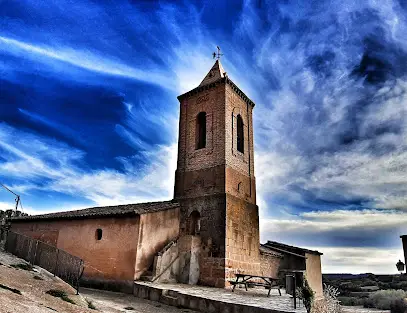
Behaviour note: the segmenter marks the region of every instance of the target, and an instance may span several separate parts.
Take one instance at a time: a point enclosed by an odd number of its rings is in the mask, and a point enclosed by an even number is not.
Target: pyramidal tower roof
[[[221,78],[225,77],[226,73],[219,59],[218,59],[212,67],[211,69],[200,84],[199,86],[207,85],[208,84],[216,81]]]
[[[224,83],[228,85],[235,91],[237,95],[241,98],[247,103],[253,107],[255,106],[255,103],[249,98],[240,89],[227,75],[219,59],[217,59],[212,67],[208,73],[199,85],[199,86],[185,93],[180,95],[177,97],[179,101],[197,94],[209,88],[213,88],[220,84]]]

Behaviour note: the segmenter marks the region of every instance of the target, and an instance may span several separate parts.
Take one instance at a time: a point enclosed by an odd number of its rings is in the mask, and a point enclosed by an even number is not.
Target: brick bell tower
[[[227,75],[218,59],[198,87],[179,96],[180,108],[178,156],[175,184],[174,198],[181,204],[181,214],[180,235],[199,236],[203,246],[199,254],[199,284],[220,287],[226,286],[228,278],[234,277],[235,272],[256,273],[260,271],[259,254],[259,223],[254,171],[252,112],[255,105]]]

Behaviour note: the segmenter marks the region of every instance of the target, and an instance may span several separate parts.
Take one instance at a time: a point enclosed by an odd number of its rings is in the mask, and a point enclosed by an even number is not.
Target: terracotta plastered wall
[[[321,263],[321,259],[320,255],[319,255],[307,253],[305,254],[306,258],[306,277],[309,283],[310,287],[314,290],[316,297],[321,298],[323,295],[322,280]]]
[[[63,228],[61,227],[57,246],[74,255],[80,256],[85,262],[84,277],[97,277],[102,279],[115,280],[133,280],[134,268],[137,252],[139,217],[128,217],[126,218],[113,218],[91,219],[67,221]],[[102,236],[101,240],[97,240],[96,233],[97,228],[102,230]]]
[[[33,238],[44,242],[51,245],[56,246],[58,238],[60,228],[62,224],[55,221],[22,222],[21,222],[12,221],[10,230]]]
[[[140,215],[140,224],[138,237],[137,254],[137,258],[135,263],[134,280],[139,279],[142,274],[149,269],[152,264],[153,264],[155,255],[160,251],[171,241],[177,238],[179,234],[180,214],[179,208]]]
[[[102,218],[74,220],[39,221],[12,223],[12,230],[23,234],[46,242],[64,250],[71,254],[82,258],[85,262],[85,267],[84,276],[87,277],[111,280],[132,280],[134,275],[134,266],[136,258],[137,250],[139,216],[132,217],[108,218]],[[96,235],[96,229],[102,229],[102,236],[101,240],[97,240]]]

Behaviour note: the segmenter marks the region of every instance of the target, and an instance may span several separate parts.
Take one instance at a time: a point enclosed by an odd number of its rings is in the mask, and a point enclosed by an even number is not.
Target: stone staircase
[[[178,293],[173,291],[174,290],[165,290],[165,288],[162,292],[161,299],[160,297],[162,303],[163,303],[170,306],[178,306]]]

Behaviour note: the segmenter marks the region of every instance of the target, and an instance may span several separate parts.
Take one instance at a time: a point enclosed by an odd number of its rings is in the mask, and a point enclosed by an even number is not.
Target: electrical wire
[[[0,184],[2,187],[16,196],[20,196],[18,195],[12,191],[4,185],[1,183]]]

